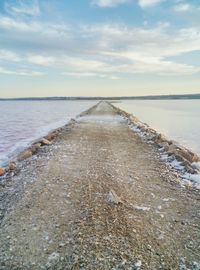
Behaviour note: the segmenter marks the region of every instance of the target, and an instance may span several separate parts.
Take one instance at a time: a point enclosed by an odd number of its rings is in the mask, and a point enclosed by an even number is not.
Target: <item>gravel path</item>
[[[101,102],[86,114],[78,118],[74,124],[65,127],[53,145],[44,147],[38,154],[20,164],[19,173],[8,181],[5,186],[0,186],[0,270],[38,269],[117,269],[200,269],[200,197],[198,191],[185,188],[180,185],[180,180],[175,173],[166,166],[160,159],[157,148],[142,141],[140,137],[129,129],[125,119],[116,113],[115,109],[105,102]]]

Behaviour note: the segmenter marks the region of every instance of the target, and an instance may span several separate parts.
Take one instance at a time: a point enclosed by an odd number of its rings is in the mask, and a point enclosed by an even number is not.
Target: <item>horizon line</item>
[[[45,99],[133,99],[156,98],[166,98],[171,97],[169,98],[178,97],[189,97],[195,97],[195,96],[200,98],[200,93],[195,93],[191,94],[175,94],[157,95],[149,95],[131,96],[45,96],[27,97],[0,97],[0,100],[24,100]]]

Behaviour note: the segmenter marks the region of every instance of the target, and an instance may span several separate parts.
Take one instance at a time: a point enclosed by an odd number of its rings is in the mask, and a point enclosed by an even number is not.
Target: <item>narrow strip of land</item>
[[[22,163],[18,175],[11,178],[6,185],[0,188],[1,217],[0,236],[0,269],[4,270],[35,269],[99,269],[199,269],[200,255],[200,221],[199,217],[200,199],[198,192],[181,187],[178,177],[160,160],[156,147],[147,144],[136,134],[130,130],[126,122],[109,103],[102,102],[81,117],[71,127],[65,126],[53,145],[47,146],[36,155]]]

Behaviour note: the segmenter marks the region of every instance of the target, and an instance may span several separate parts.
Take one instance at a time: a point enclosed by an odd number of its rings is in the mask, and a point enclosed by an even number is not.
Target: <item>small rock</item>
[[[158,144],[165,142],[168,142],[167,138],[162,134],[158,134],[156,137],[155,142]]]
[[[110,203],[111,202],[115,204],[122,204],[123,202],[122,201],[115,192],[114,190],[111,190],[108,195],[108,199]]]
[[[149,207],[141,206],[136,206],[138,205],[134,206],[135,209],[141,211],[148,211],[151,209]]]
[[[7,171],[3,168],[0,168],[0,176],[3,176],[6,172]]]
[[[41,144],[44,145],[51,145],[52,143],[48,140],[44,138],[41,140]]]
[[[183,149],[178,149],[176,150],[178,154],[182,157],[183,157],[190,162],[194,161],[193,160],[192,158],[193,158],[191,154],[187,151]]]
[[[135,269],[139,270],[142,265],[141,259],[140,261],[139,259],[135,264],[135,266],[134,264]]]
[[[193,268],[191,269],[198,270],[200,269],[200,263],[196,262],[193,262],[193,266],[192,264]]]
[[[151,251],[152,251],[152,249],[151,245],[148,244],[147,247],[148,250]]]
[[[176,150],[177,149],[176,144],[175,146],[172,142],[172,144],[170,144],[167,152],[170,154],[173,154]]]
[[[193,153],[191,154],[193,154],[192,158],[192,162],[199,162],[200,160],[200,158],[197,154]]]
[[[194,162],[191,164],[193,168],[199,170],[200,172],[200,162]]]
[[[15,162],[10,162],[9,166],[9,170],[13,171],[14,170],[18,167],[17,166]]]
[[[59,244],[59,246],[60,248],[65,246],[66,244],[62,242]]]
[[[48,260],[49,262],[58,260],[58,259],[60,255],[59,253],[55,252],[53,252],[48,258]]]
[[[55,139],[57,135],[57,133],[55,132],[53,132],[49,134],[45,137],[46,140],[51,141]]]
[[[158,144],[158,145],[166,151],[170,150],[169,149],[169,145],[168,142],[162,142]]]
[[[36,143],[32,145],[31,148],[32,153],[35,154],[41,147],[41,143]]]
[[[50,237],[47,235],[45,236],[44,237],[45,242],[46,241],[50,241]]]
[[[29,150],[25,150],[25,151],[19,154],[18,156],[18,160],[21,161],[22,161],[32,156],[32,151]]]

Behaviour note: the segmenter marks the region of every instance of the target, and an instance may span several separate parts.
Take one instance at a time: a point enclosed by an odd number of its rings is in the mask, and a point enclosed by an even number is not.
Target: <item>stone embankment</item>
[[[35,142],[29,147],[17,155],[16,160],[10,161],[8,165],[6,167],[2,168],[0,166],[0,177],[6,176],[10,176],[10,173],[13,173],[13,171],[17,170],[17,163],[20,162],[21,162],[37,154],[42,148],[42,147],[51,145],[53,141],[57,138],[63,129],[62,128],[58,128],[58,129],[52,131],[43,138],[40,139]],[[66,126],[71,127],[74,121],[74,120],[71,120]]]
[[[147,141],[153,142],[159,147],[163,149],[168,156],[173,156],[176,160],[181,162],[187,172],[194,174],[200,174],[200,157],[195,153],[181,145],[175,141],[173,141],[167,138],[162,134],[153,129],[148,125],[142,122],[137,118],[131,114],[128,113],[120,109],[113,106],[117,113],[124,116],[128,121],[128,125],[133,125],[134,129],[138,129],[142,136],[144,136]]]

